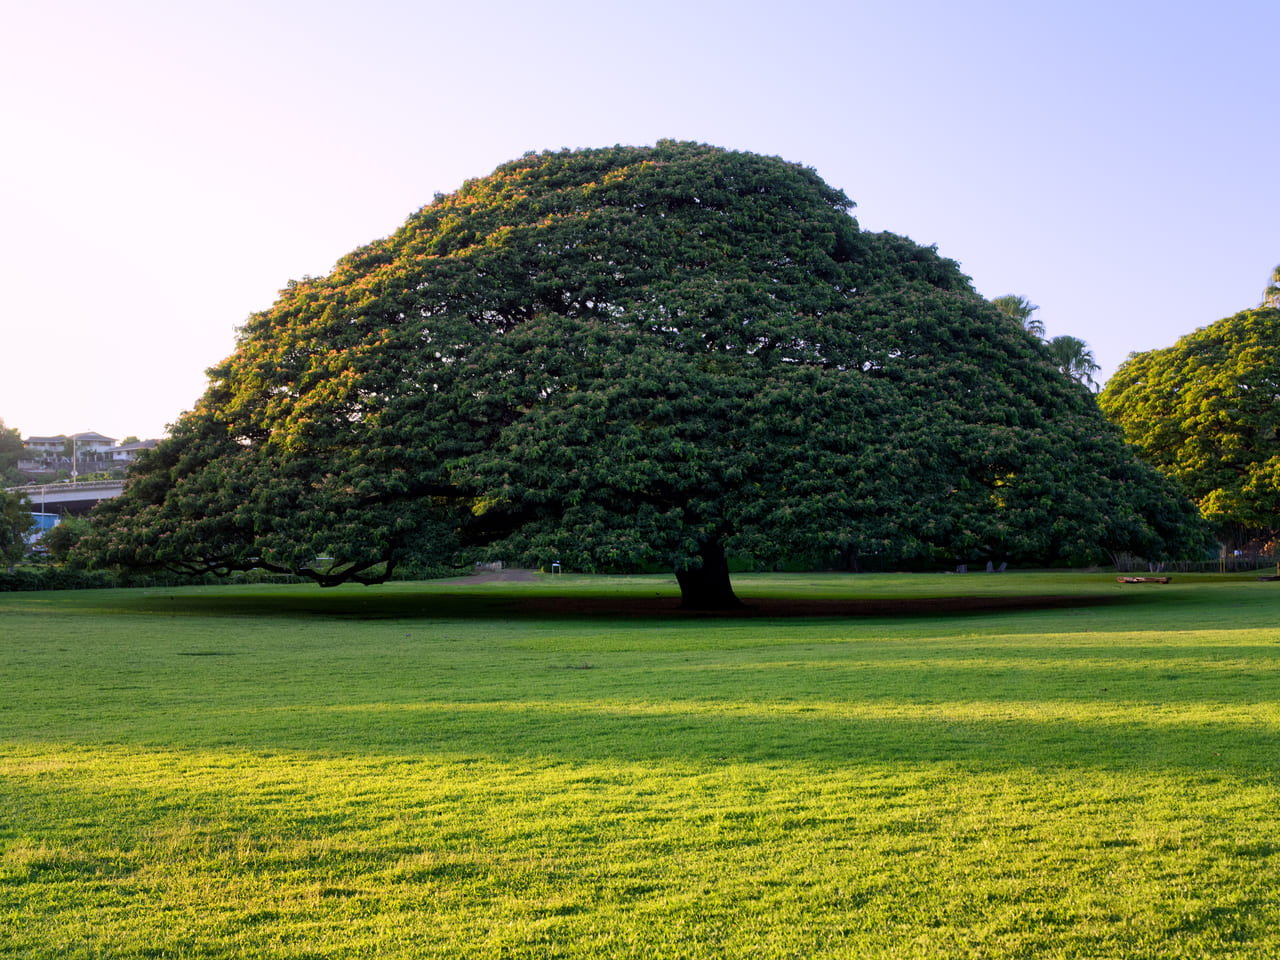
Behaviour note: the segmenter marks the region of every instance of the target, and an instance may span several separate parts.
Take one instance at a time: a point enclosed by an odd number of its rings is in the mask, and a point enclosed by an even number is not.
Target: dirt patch
[[[527,569],[517,568],[505,568],[501,570],[486,570],[461,578],[459,582],[471,584],[479,584],[497,582],[528,582],[537,579],[535,572]]]
[[[744,598],[742,608],[723,611],[691,611],[680,608],[678,597],[544,597],[512,598],[503,605],[514,612],[548,615],[614,616],[698,618],[891,617],[926,616],[1095,606],[1115,601],[1116,597],[1099,595],[954,597],[895,599],[832,599]]]
[[[493,599],[503,610],[517,615],[606,617],[687,618],[909,617],[1098,606],[1120,599],[1113,595],[964,596],[927,598],[815,599],[792,598],[743,598],[743,607],[722,611],[702,611],[681,609],[679,596],[663,594],[649,597],[637,596],[505,596]],[[536,571],[520,568],[505,568],[501,570],[484,569],[451,581],[460,585],[476,585],[506,582],[528,582],[545,579]]]

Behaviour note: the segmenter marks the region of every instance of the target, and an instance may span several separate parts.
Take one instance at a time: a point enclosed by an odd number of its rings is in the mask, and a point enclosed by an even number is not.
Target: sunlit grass
[[[1116,603],[1035,612],[801,620],[521,616],[517,600],[556,591],[626,596],[675,595],[670,578],[543,578],[530,584],[398,584],[372,590],[263,587],[0,596],[0,955],[27,956],[1269,956],[1280,952],[1280,711],[1278,587],[1244,578],[1180,577],[1166,587],[1121,587],[1106,575],[1061,575],[737,578],[742,596],[945,596],[968,590],[1112,596]]]

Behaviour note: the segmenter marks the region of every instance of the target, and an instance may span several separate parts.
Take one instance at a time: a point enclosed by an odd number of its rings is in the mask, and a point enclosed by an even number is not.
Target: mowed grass
[[[1171,585],[1118,586],[1111,575],[1059,574],[736,577],[740,595],[907,599],[966,594],[1070,594],[1081,605],[1045,611],[774,620],[521,613],[520,599],[551,594],[670,598],[671,577],[544,578],[531,583],[433,583],[345,589],[243,587],[0,595],[0,956],[77,957],[1272,957],[1280,954],[1280,584],[1226,576],[1177,576]]]

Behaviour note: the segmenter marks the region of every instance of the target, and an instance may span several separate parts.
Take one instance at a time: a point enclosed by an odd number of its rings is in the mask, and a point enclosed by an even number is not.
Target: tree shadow
[[[220,592],[209,594],[181,591],[149,591],[112,606],[120,611],[226,617],[314,617],[361,620],[401,620],[425,618],[542,620],[564,618],[614,620],[620,617],[661,620],[716,620],[869,617],[916,618],[1094,607],[1140,602],[1145,598],[1097,593],[1019,595],[962,595],[931,597],[833,598],[759,597],[743,596],[743,606],[726,610],[689,610],[681,608],[679,596],[656,591],[651,596],[528,593],[495,591],[471,592],[465,590],[371,593],[362,592]]]
[[[1109,715],[1097,719],[1029,718],[1036,710],[1019,704],[978,717],[944,707],[919,711],[886,709],[882,715],[847,715],[803,705],[785,710],[708,709],[706,704],[598,707],[571,703],[383,704],[256,709],[243,713],[175,718],[162,746],[192,749],[230,748],[318,756],[389,756],[462,760],[651,764],[793,764],[848,771],[891,764],[918,766],[944,764],[975,772],[996,773],[1028,768],[1071,768],[1208,775],[1215,772],[1275,777],[1271,758],[1280,755],[1280,728],[1245,718],[1209,723],[1199,716],[1166,716],[1146,721]]]

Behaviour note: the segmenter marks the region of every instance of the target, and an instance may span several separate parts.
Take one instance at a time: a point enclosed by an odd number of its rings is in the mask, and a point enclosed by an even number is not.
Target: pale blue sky
[[[515,2],[467,3],[120,0],[0,0],[0,272],[6,365],[0,377],[0,417],[27,435],[94,429],[115,437],[157,435],[203,392],[205,370],[233,350],[235,329],[292,278],[326,272],[345,251],[395,230],[414,209],[528,150],[648,143],[667,136],[765,153],[808,165],[853,199],[863,228],[903,233],[959,261],[983,295],[1022,294],[1038,304],[1049,334],[1071,333],[1088,341],[1108,376],[1130,351],[1165,346],[1189,331],[1256,303],[1280,252],[1280,135],[1275,57],[1280,1],[1202,3],[814,2]]]

